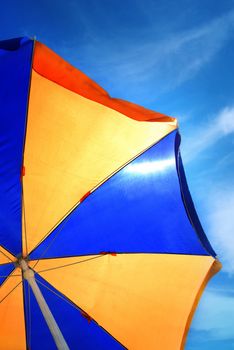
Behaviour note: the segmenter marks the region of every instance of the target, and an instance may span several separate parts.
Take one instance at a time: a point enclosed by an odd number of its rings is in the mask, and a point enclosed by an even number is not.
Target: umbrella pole
[[[58,349],[59,350],[69,350],[69,348],[56,322],[43,296],[38,286],[34,276],[34,272],[31,268],[30,270],[26,261],[22,259],[19,263],[23,271],[23,275],[24,277],[28,282],[32,290],[37,301],[41,311],[49,328]]]

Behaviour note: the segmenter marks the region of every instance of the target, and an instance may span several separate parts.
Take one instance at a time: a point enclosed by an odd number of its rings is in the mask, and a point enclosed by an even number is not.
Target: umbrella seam
[[[169,135],[177,130],[177,127],[162,137],[160,140],[158,140],[140,152],[135,156],[126,162],[105,178],[94,187],[90,190],[90,195],[98,189],[109,180],[128,165],[129,164],[136,159],[146,152],[160,142]],[[55,229],[59,227],[59,225],[63,224],[62,229],[64,226],[70,218],[70,216],[76,208],[85,201],[87,197],[82,201],[79,200],[60,220],[59,220],[57,224],[55,224],[51,230],[42,238],[36,246],[28,255],[29,255],[38,248],[39,245],[53,233]],[[42,259],[40,258],[46,253],[44,252],[43,252],[38,260]]]
[[[180,255],[204,257],[212,257],[213,259],[219,261],[210,255],[191,254],[172,253],[133,253],[129,252],[131,253],[115,253],[118,255],[134,255],[138,254],[145,255]],[[109,255],[108,252],[107,254],[103,254],[97,255],[95,257],[87,259],[72,263],[62,265],[52,268],[41,270],[36,272],[40,273],[57,269],[82,263],[96,259],[104,256]],[[62,259],[77,258],[81,256],[77,256],[65,257],[67,256],[63,257],[44,259],[45,260],[51,260],[55,259],[59,260]],[[35,265],[31,268],[34,269]]]
[[[15,262],[1,250],[0,249],[0,253],[1,253],[9,260],[13,263]],[[4,265],[2,264],[0,264],[0,265]]]
[[[15,290],[22,282],[21,280],[6,296],[4,296],[4,298],[0,300],[0,304]]]
[[[44,287],[46,288],[62,300],[64,301],[79,311],[84,313],[87,314],[82,308],[77,305],[71,300],[63,294],[64,293],[58,292],[62,295],[60,295],[54,291],[50,288],[40,281],[35,277],[36,281]],[[91,316],[91,320],[102,329],[118,343],[125,349],[127,349],[125,346],[112,335],[103,327],[94,319]],[[49,283],[46,279],[44,280],[48,283]]]
[[[31,55],[31,59],[30,72],[28,89],[27,96],[27,101],[25,117],[24,134],[23,144],[22,155],[22,168],[24,165],[24,156],[26,143],[27,129],[28,120],[29,104],[31,89],[32,76],[33,58],[34,60],[35,44],[36,41],[34,37],[33,41],[33,45]],[[21,181],[21,206],[23,210],[24,228],[22,226],[21,231],[22,229],[21,238],[21,251],[23,254],[23,228],[24,230],[24,235],[26,255],[27,257],[28,253],[27,240],[26,227],[26,211],[24,199],[23,179],[23,175]]]

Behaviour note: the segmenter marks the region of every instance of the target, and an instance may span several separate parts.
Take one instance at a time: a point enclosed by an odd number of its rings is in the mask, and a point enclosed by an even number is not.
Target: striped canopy
[[[20,262],[22,258],[34,272],[37,283],[70,349],[79,350],[87,349],[104,350],[116,349],[163,350],[183,349],[190,322],[201,293],[208,280],[221,267],[204,233],[195,210],[187,185],[179,151],[180,137],[175,119],[122,100],[112,98],[97,84],[41,43],[27,38],[0,41],[0,283],[0,349],[15,350],[57,349],[31,288],[21,271]]]

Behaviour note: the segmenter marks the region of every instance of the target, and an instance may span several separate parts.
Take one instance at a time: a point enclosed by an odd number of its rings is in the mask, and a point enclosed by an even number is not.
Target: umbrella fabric
[[[211,276],[219,270],[220,264],[201,226],[188,189],[179,150],[180,138],[175,119],[122,100],[112,98],[97,84],[41,43],[27,38],[21,38],[0,42],[0,108],[1,112],[0,145],[0,314],[0,349],[57,349],[32,291],[19,266],[20,259],[25,259],[33,270],[39,287],[70,349],[182,349],[200,295]]]

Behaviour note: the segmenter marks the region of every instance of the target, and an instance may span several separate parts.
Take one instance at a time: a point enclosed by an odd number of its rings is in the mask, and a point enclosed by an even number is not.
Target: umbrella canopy
[[[27,38],[20,38],[0,42],[0,116],[1,120],[0,137],[0,307],[0,348],[5,350],[12,349],[56,349],[53,335],[47,325],[49,321],[42,311],[44,307],[60,331],[69,349],[159,349],[170,350],[183,348],[189,325],[200,295],[210,277],[221,267],[204,233],[195,210],[187,185],[179,151],[180,137],[175,119],[122,100],[111,98],[107,92],[81,72],[73,67],[41,43]]]

